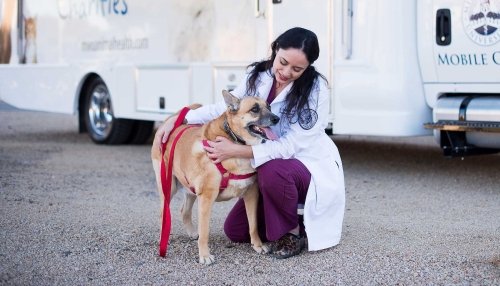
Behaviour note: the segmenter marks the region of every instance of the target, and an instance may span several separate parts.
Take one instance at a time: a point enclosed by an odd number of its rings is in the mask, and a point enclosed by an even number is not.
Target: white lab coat
[[[316,110],[318,117],[316,124],[309,130],[304,130],[298,123],[288,124],[286,118],[281,118],[280,123],[271,128],[280,139],[273,141],[268,141],[263,144],[252,146],[254,158],[252,162],[253,167],[257,167],[270,160],[279,158],[286,159],[294,158],[299,160],[307,167],[312,175],[304,207],[304,224],[308,239],[308,246],[310,251],[325,249],[336,245],[340,242],[345,203],[345,194],[344,177],[341,159],[337,147],[324,131],[328,124],[329,101],[329,90],[326,83],[320,78],[310,98],[310,108]],[[186,120],[191,124],[204,123],[222,114],[226,109],[226,104],[222,101],[212,105],[207,105],[187,113]],[[268,72],[261,72],[257,81],[257,95],[265,100],[268,96],[273,83],[273,76]],[[286,95],[292,87],[293,83],[287,86],[274,100],[271,104],[271,111],[280,116],[280,110],[284,107]],[[230,93],[240,98],[246,95],[246,80]]]

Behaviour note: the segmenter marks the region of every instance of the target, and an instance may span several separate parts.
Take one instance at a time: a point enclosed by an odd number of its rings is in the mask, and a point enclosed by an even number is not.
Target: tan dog
[[[263,244],[258,234],[257,221],[258,185],[257,187],[256,174],[247,179],[229,180],[227,189],[219,190],[222,174],[208,156],[203,148],[202,140],[206,139],[214,141],[218,135],[249,145],[260,144],[263,140],[272,139],[273,135],[268,127],[277,123],[280,119],[270,111],[269,106],[265,101],[257,97],[245,97],[240,100],[224,90],[223,95],[227,108],[226,112],[219,117],[198,128],[194,127],[186,130],[180,138],[174,152],[173,171],[174,178],[171,197],[173,197],[179,187],[184,187],[185,199],[181,211],[183,223],[188,234],[192,238],[196,238],[197,234],[192,222],[192,207],[197,196],[199,197],[198,212],[198,231],[199,263],[207,265],[214,263],[214,256],[210,254],[208,243],[210,217],[213,203],[217,201],[224,201],[237,197],[243,197],[247,214],[252,247],[259,253],[267,253],[270,249]],[[248,159],[232,158],[223,161],[222,165],[229,173],[240,175],[255,172]],[[160,170],[161,154],[158,148],[153,147],[151,153],[159,193],[163,204],[164,196],[162,191]],[[173,131],[167,143],[164,161],[167,162],[173,139],[182,128],[180,127]],[[160,146],[162,142],[154,142],[153,146]],[[155,136],[155,140],[161,140],[161,136]]]

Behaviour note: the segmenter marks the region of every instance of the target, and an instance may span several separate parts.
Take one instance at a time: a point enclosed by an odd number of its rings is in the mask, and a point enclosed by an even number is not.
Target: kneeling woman
[[[271,45],[272,54],[269,59],[251,64],[245,81],[231,92],[237,97],[256,96],[267,99],[273,113],[280,116],[280,122],[272,128],[279,138],[256,146],[241,145],[220,137],[206,147],[209,157],[217,162],[233,157],[250,158],[257,171],[260,191],[258,218],[260,235],[264,241],[273,241],[272,255],[278,258],[285,258],[299,254],[306,244],[310,251],[325,249],[336,245],[340,242],[345,201],[344,178],[341,159],[337,148],[325,131],[328,122],[329,102],[329,91],[326,79],[311,66],[319,56],[319,45],[316,35],[307,29],[299,28],[292,28],[278,37]],[[224,226],[225,233],[233,242],[250,242],[248,223],[243,200],[239,200],[229,214]],[[226,110],[225,102],[221,102],[189,111],[186,117],[187,123],[192,124],[204,123],[217,117]],[[157,136],[163,135],[164,142],[172,129],[175,118],[174,116],[159,128],[165,132],[157,132]],[[298,206],[303,206],[303,224],[298,215]]]

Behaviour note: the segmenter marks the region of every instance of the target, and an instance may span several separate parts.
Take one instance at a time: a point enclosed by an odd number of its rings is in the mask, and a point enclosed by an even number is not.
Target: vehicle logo
[[[492,45],[500,41],[500,0],[465,0],[463,8],[463,22],[465,31],[471,40],[480,45],[487,46]]]

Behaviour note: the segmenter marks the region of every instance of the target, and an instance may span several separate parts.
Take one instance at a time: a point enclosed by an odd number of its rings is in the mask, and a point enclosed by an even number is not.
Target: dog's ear
[[[225,102],[227,106],[231,112],[236,112],[239,110],[240,104],[240,100],[229,92],[225,90],[223,90],[222,93]]]

